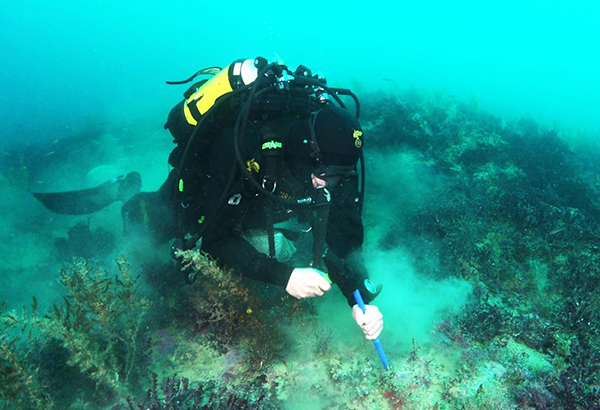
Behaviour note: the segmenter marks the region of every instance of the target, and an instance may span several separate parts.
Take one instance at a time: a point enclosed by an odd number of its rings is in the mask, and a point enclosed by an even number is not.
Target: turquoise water
[[[321,72],[334,83],[360,85],[369,90],[414,86],[460,96],[474,95],[482,106],[500,115],[515,117],[530,114],[549,123],[597,134],[600,129],[595,109],[598,105],[600,61],[596,52],[598,36],[595,20],[600,6],[594,1],[560,2],[515,1],[491,2],[383,2],[369,8],[365,4],[332,1],[305,5],[196,2],[143,2],[95,1],[84,4],[63,0],[49,3],[35,1],[5,2],[0,13],[3,67],[0,76],[2,128],[2,144],[24,140],[51,141],[90,121],[111,122],[151,114],[144,117],[164,118],[164,113],[178,97],[180,91],[164,85],[164,80],[185,78],[201,67],[228,64],[232,59],[262,55],[270,59],[280,58],[291,66],[302,64]]]
[[[144,391],[152,386],[152,371],[162,380],[175,374],[217,392],[212,383],[230,390],[203,402],[206,408],[507,409],[587,409],[598,404],[598,275],[599,186],[597,177],[600,91],[597,16],[600,8],[596,2],[513,2],[491,3],[441,2],[361,4],[228,4],[95,1],[86,3],[21,1],[4,4],[0,12],[0,191],[0,271],[4,326],[14,319],[36,325],[30,338],[17,325],[2,331],[2,381],[28,385],[26,390],[3,389],[0,404],[9,408],[98,408],[111,408],[130,396],[142,404]],[[123,238],[119,203],[114,204],[89,218],[50,214],[30,194],[92,187],[115,176],[135,170],[142,174],[143,191],[157,190],[168,174],[167,158],[174,145],[163,126],[170,108],[180,100],[184,87],[165,85],[166,80],[182,80],[202,68],[260,55],[295,67],[301,63],[328,78],[331,86],[351,88],[362,99],[368,178],[365,216],[367,264],[375,281],[386,286],[377,303],[384,314],[385,328],[381,338],[394,369],[384,373],[372,344],[363,338],[337,288],[313,303],[295,305],[280,289],[252,290],[261,301],[236,313],[259,319],[240,323],[234,337],[222,331],[228,326],[205,316],[210,295],[201,287],[186,287],[169,267],[169,247],[141,250]],[[54,337],[33,339],[44,327],[30,317],[35,304],[40,318],[66,306],[62,297],[70,292],[61,279],[61,267],[75,255],[91,258],[115,277],[115,260],[123,253],[130,263],[133,276],[141,275],[135,303],[113,300],[136,313],[102,330],[94,324],[91,340],[103,347],[118,339],[111,354],[124,362],[98,362],[114,373],[104,377],[67,352],[78,334],[45,333]],[[271,353],[256,350],[263,332],[273,344]],[[265,396],[260,405],[233,403],[233,390],[251,402]],[[145,404],[158,403],[172,390],[165,389]],[[88,227],[80,242],[71,227]],[[152,301],[152,307],[139,307],[142,296]],[[16,350],[6,347],[17,336]]]

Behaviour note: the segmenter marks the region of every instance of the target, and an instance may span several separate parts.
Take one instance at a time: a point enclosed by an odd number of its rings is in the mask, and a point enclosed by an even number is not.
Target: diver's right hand
[[[291,275],[285,290],[289,294],[297,299],[301,299],[310,297],[321,296],[327,291],[331,290],[331,284],[324,278],[325,273],[313,268],[295,268]]]

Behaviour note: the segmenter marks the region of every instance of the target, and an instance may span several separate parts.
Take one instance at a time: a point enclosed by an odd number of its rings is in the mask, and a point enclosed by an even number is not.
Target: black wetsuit
[[[160,241],[202,231],[201,249],[223,264],[246,277],[286,287],[294,267],[309,267],[312,258],[300,255],[289,265],[256,250],[244,237],[244,233],[256,229],[269,230],[268,226],[297,218],[307,230],[312,226],[316,209],[308,205],[297,205],[292,201],[284,203],[270,199],[260,193],[236,167],[232,128],[220,129],[218,136],[209,145],[199,142],[190,150],[181,174],[176,167],[158,193],[141,193],[124,207],[124,219],[145,221],[138,213],[141,208],[152,219],[146,228]],[[361,254],[363,239],[363,227],[360,211],[358,180],[356,175],[341,179],[330,191],[331,199],[326,235],[326,253],[323,260],[331,280],[339,287],[351,306],[355,303],[352,293],[359,288],[366,303],[376,296],[365,288],[365,281],[368,277]],[[305,171],[291,172],[298,161],[282,156],[277,159],[274,195],[294,199],[303,198],[311,193],[312,185],[310,181],[311,166],[299,168]],[[261,155],[260,142],[265,127],[250,124],[243,143],[244,161],[251,160],[260,165],[260,171],[253,170],[253,177],[262,182],[266,168],[266,159]],[[175,166],[179,165],[184,146],[178,146],[171,155],[170,163]],[[295,119],[288,118],[269,128],[283,132]],[[233,169],[237,174],[229,192],[224,192]],[[298,239],[298,233],[283,230],[288,238]],[[178,192],[179,178],[183,179],[184,193]],[[298,250],[306,252],[306,248]]]
[[[246,232],[257,229],[268,230],[268,224],[275,224],[297,218],[310,227],[314,218],[314,208],[308,205],[296,205],[292,202],[282,203],[268,198],[257,191],[244,176],[238,178],[231,190],[224,195],[224,188],[234,165],[235,157],[232,129],[226,129],[211,145],[205,168],[208,172],[203,177],[201,203],[208,219],[216,208],[218,212],[211,220],[202,221],[210,224],[203,232],[201,248],[223,264],[249,278],[279,285],[285,287],[295,267],[307,267],[311,255],[295,259],[305,262],[304,266],[293,266],[283,263],[256,250],[242,235]],[[357,289],[361,290],[367,303],[372,299],[372,294],[366,291],[364,282],[368,277],[361,254],[363,239],[363,226],[360,213],[358,177],[352,176],[340,180],[331,190],[331,201],[326,234],[327,251],[324,260],[330,278],[336,283],[351,305],[355,303],[352,293]],[[310,168],[302,175],[293,175],[288,166],[290,160],[282,155],[277,161],[274,195],[295,199],[310,194],[312,187],[310,180]],[[244,142],[245,151],[244,160],[253,160],[258,163],[261,169],[252,175],[261,182],[266,164],[260,153],[260,131],[250,128]],[[198,223],[199,215],[191,212],[184,220]],[[223,204],[217,203],[223,195],[225,199]],[[294,233],[283,230],[290,237],[294,237]],[[189,229],[193,234],[194,227],[190,225]],[[308,249],[298,249],[305,254]]]

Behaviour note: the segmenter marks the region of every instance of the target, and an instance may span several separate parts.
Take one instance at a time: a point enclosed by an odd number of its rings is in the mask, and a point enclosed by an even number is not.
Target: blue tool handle
[[[363,299],[361,294],[359,290],[356,290],[354,293],[354,297],[359,307],[362,311],[364,313],[366,313],[366,306]]]
[[[373,342],[380,359],[386,370],[389,370],[390,366],[382,346],[378,337]],[[366,307],[363,299],[361,294],[359,290],[354,291],[354,297],[357,304],[364,314],[366,312]]]

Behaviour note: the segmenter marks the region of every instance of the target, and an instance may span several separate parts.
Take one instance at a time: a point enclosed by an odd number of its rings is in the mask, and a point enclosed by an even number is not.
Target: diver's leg
[[[172,171],[165,183],[161,187],[157,192],[143,192],[134,196],[128,201],[124,205],[122,209],[122,215],[124,227],[124,234],[131,238],[142,238],[155,245],[163,244],[178,236],[178,225],[175,212],[174,203],[171,199],[170,190],[174,176]]]

